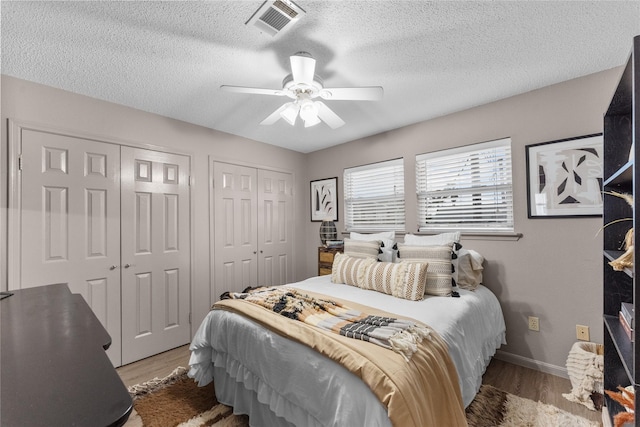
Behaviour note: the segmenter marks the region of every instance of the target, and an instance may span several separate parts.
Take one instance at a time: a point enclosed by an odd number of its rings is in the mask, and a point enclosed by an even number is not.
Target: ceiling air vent
[[[287,0],[269,0],[264,2],[261,6],[251,17],[246,23],[254,25],[267,34],[274,36],[290,28],[299,18],[305,14],[304,10],[291,1]]]

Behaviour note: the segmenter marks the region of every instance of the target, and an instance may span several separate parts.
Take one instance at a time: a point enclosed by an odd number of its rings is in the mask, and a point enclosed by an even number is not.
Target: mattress
[[[385,408],[362,381],[342,366],[300,343],[289,340],[251,321],[231,312],[214,309],[202,322],[192,341],[189,375],[202,386],[214,380],[218,400],[233,407],[236,412],[249,414],[252,425],[345,426],[390,426]],[[319,276],[289,285],[293,287],[363,304],[402,316],[413,318],[429,325],[437,331],[448,345],[450,355],[456,368],[465,407],[472,401],[481,384],[483,374],[496,349],[505,343],[505,324],[500,306],[494,294],[484,286],[480,286],[474,291],[460,289],[460,298],[426,296],[422,301],[408,301],[377,292],[346,285],[331,283],[330,276]]]

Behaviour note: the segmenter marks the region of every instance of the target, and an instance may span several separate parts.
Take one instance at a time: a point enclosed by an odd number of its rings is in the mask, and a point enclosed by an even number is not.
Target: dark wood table
[[[132,409],[132,399],[105,352],[111,343],[111,338],[80,294],[71,293],[66,285],[60,284],[13,291],[13,295],[0,300],[1,337],[0,344],[0,425],[4,427],[47,426],[121,426],[127,421]]]

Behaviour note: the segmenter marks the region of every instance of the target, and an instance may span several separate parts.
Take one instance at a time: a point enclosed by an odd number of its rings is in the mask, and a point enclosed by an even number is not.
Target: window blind
[[[392,230],[403,231],[405,227],[404,171],[402,158],[393,160],[345,169],[344,174],[345,222],[346,229],[350,231],[361,230],[381,231]]]
[[[514,231],[511,153],[511,138],[503,139],[416,156],[416,185],[418,201],[418,225],[420,231],[427,231],[449,229],[472,231]]]

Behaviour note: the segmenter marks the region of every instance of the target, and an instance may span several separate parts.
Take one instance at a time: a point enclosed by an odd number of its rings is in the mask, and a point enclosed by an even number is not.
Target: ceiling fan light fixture
[[[313,117],[317,117],[318,113],[318,107],[307,97],[300,100],[300,115],[303,120],[307,120]]]
[[[294,126],[298,115],[299,107],[297,103],[293,102],[291,102],[284,110],[280,112],[281,117],[285,120],[291,125]]]
[[[222,85],[220,89],[232,92],[243,93],[252,93],[279,96],[287,96],[293,100],[284,104],[259,123],[265,125],[272,125],[281,118],[288,122],[291,126],[295,126],[298,114],[304,122],[304,127],[311,127],[323,122],[332,129],[336,129],[346,124],[334,111],[317,98],[336,100],[352,100],[373,101],[382,99],[383,93],[383,88],[379,86],[363,87],[342,87],[324,88],[322,80],[315,73],[316,61],[308,52],[300,51],[290,57],[291,73],[284,78],[281,90]]]
[[[303,119],[304,123],[304,127],[306,128],[314,126],[320,123],[321,121],[319,117],[317,116],[312,116],[305,119]]]

